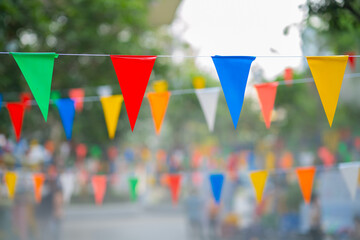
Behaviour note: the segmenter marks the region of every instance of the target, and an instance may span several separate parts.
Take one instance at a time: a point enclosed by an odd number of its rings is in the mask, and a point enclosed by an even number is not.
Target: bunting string
[[[171,96],[177,96],[191,94],[195,94],[198,89],[181,89],[179,90],[175,90],[169,91],[171,94]],[[303,78],[301,79],[295,79],[291,81],[291,84],[314,83],[314,78]],[[100,97],[98,96],[86,96],[82,98],[71,98],[74,99],[78,99],[83,101],[84,102],[93,102],[100,101]],[[344,74],[344,79],[352,79],[360,77],[360,73],[352,73],[348,74]],[[221,87],[212,87],[210,88],[203,88],[199,90],[214,91],[221,90]],[[278,85],[285,85],[290,84],[286,81],[275,81],[271,82],[264,82],[267,83],[278,83]],[[119,86],[117,85],[100,85],[102,86],[86,87],[84,88],[91,90],[96,89],[103,86]],[[31,100],[27,102],[30,105],[37,105],[36,101],[35,100]],[[71,89],[72,88],[67,88],[65,89],[55,89],[51,91],[67,91]],[[21,92],[8,92],[8,94],[17,94],[17,95]],[[7,102],[3,101],[1,106],[3,107],[5,106]],[[55,102],[52,98],[50,101],[51,104],[55,104]],[[145,99],[148,96],[144,96]]]
[[[121,54],[99,54],[83,53],[85,54],[77,53],[56,53],[57,55],[62,56],[67,56],[94,57],[108,57],[112,55],[120,55],[121,57]],[[214,55],[183,55],[185,56],[179,55],[153,55],[160,58],[210,58]],[[257,58],[305,58],[308,56],[302,55],[257,55],[259,56],[253,55]],[[329,57],[340,56],[338,55],[324,55],[320,57]],[[11,54],[11,52],[0,52],[1,55],[6,55]],[[360,57],[360,55],[350,55],[351,57],[358,58]],[[232,56],[248,56],[246,55],[238,54],[240,55],[229,55]],[[28,52],[31,53],[33,52]],[[40,52],[35,52],[38,53]]]

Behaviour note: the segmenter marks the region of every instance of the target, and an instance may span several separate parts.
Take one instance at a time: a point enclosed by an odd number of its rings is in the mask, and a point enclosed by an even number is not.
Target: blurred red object
[[[293,75],[293,69],[291,68],[286,68],[284,72],[284,79],[287,86],[288,86],[292,85]]]
[[[348,62],[349,60],[350,69],[351,67],[352,72],[355,72],[356,68],[356,58],[353,56],[357,54],[353,51],[349,51],[351,52],[348,52],[345,54],[349,55]]]
[[[87,153],[87,146],[84,144],[78,144],[76,147],[76,153],[77,159],[84,159],[86,157]]]
[[[26,110],[30,110],[31,108],[31,102],[32,98],[30,93],[26,92],[20,94],[20,100],[22,104],[23,102],[25,109]]]

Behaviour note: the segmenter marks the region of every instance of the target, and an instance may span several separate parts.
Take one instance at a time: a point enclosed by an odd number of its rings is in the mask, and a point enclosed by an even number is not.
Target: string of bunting
[[[103,56],[110,57],[121,89],[122,95],[105,96],[100,99],[104,111],[104,115],[110,139],[114,138],[122,103],[124,102],[132,131],[133,131],[153,67],[158,56],[141,56],[94,54],[70,54],[2,52],[2,54],[11,54],[15,60],[21,71],[46,122],[50,103],[52,75],[55,60],[59,55],[80,56]],[[352,67],[357,55],[344,56],[324,56],[306,57],[330,126],[332,125],[348,59]],[[230,112],[234,127],[236,129],[241,111],[249,73],[252,63],[257,58],[252,56],[211,56]],[[67,140],[72,138],[72,127],[76,111],[82,110],[85,94],[82,89],[72,89],[69,93],[69,98],[56,100],[55,104],[59,111]],[[270,128],[272,111],[274,107],[277,89],[279,82],[268,82],[254,85],[257,93],[266,127]],[[155,92],[147,93],[156,132],[160,134],[170,97],[174,93],[165,89]],[[217,104],[220,88],[216,89],[196,89],[195,92],[202,108],[210,131],[212,131],[214,127]],[[18,102],[7,102],[6,104],[13,126],[17,141],[20,139],[24,113],[26,106]],[[88,101],[97,100],[97,97],[87,97]],[[303,79],[304,82],[312,80]],[[187,89],[181,93],[185,94]]]
[[[257,204],[261,203],[264,191],[269,174],[283,174],[291,171],[296,173],[297,178],[305,203],[309,204],[311,199],[313,184],[316,173],[320,170],[326,170],[331,169],[321,166],[308,166],[304,167],[298,167],[284,171],[256,170],[247,172],[253,187],[254,193]],[[354,201],[356,196],[359,174],[360,162],[348,162],[339,164],[333,168],[338,169],[348,189],[350,197]],[[114,175],[93,175],[90,177],[94,195],[95,202],[98,206],[102,204],[106,191],[107,183],[110,177],[115,176]],[[183,176],[187,172],[173,173],[164,175],[166,184],[170,191],[173,204],[178,204],[181,188],[181,184]],[[213,198],[216,203],[220,205],[223,186],[226,179],[226,174],[219,172],[215,173],[210,173],[208,177]],[[68,203],[74,190],[75,178],[74,173],[66,172],[60,175],[60,181],[63,187],[64,197]],[[40,204],[42,195],[42,189],[47,177],[44,173],[33,173],[31,177],[33,188],[35,201]],[[13,171],[6,171],[3,178],[8,190],[8,195],[9,199],[13,199],[15,194],[18,177],[17,173]],[[130,196],[131,201],[136,201],[137,197],[137,186],[140,180],[136,175],[132,174],[127,176]],[[203,175],[199,170],[192,172],[192,181],[195,187],[201,186],[203,181]],[[244,174],[242,171],[240,174]]]

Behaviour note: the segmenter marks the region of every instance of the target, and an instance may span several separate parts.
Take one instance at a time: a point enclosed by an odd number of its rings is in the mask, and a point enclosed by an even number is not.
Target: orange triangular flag
[[[14,198],[16,187],[17,178],[17,174],[14,172],[6,172],[4,178],[6,184],[8,188],[8,190],[9,198],[12,199]]]
[[[297,175],[299,183],[300,188],[304,199],[307,204],[310,203],[312,191],[313,183],[314,175],[315,177],[316,168],[312,166],[308,167],[298,167],[296,170]]]
[[[103,175],[96,175],[92,177],[92,184],[94,192],[95,203],[98,205],[101,205],[103,201],[104,195],[105,197],[106,189],[107,177]]]
[[[149,102],[153,119],[155,127],[156,133],[158,135],[160,134],[161,128],[166,112],[168,105],[169,99],[172,93],[168,92],[154,92],[152,93],[148,93],[147,95]]]
[[[168,186],[169,186],[171,192],[172,200],[173,204],[177,204],[178,203],[180,188],[181,179],[181,175],[179,174],[169,174],[167,178],[168,182]]]
[[[42,198],[42,189],[45,179],[45,178],[44,174],[40,173],[35,173],[34,175],[33,173],[33,178],[34,194],[36,203],[40,203]]]
[[[274,106],[276,95],[277,90],[278,82],[273,82],[271,83],[267,83],[254,85],[259,99],[260,105],[264,119],[266,127],[270,128],[271,123],[271,119],[272,113]]]

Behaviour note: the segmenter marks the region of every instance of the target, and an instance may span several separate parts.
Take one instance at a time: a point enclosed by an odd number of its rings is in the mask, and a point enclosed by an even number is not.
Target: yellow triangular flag
[[[7,185],[8,189],[9,198],[12,199],[14,198],[16,186],[17,178],[17,174],[14,172],[6,172],[4,177],[6,185]]]
[[[333,56],[323,57],[319,56],[317,57],[307,57],[307,61],[309,66],[322,102],[325,112],[330,126],[331,128],[336,109],[338,100],[345,71],[348,59],[348,56]]]
[[[102,97],[100,98],[103,109],[108,132],[109,138],[112,139],[114,138],[120,113],[123,100],[123,96],[121,95],[112,95],[114,96]]]
[[[254,187],[257,203],[260,203],[262,199],[262,197],[266,182],[268,174],[269,173],[265,170],[262,170],[258,171],[254,171],[250,173],[250,178],[252,183]]]

